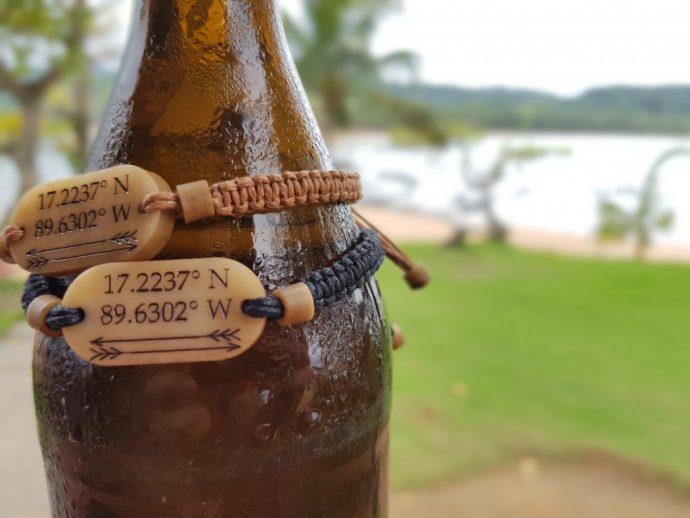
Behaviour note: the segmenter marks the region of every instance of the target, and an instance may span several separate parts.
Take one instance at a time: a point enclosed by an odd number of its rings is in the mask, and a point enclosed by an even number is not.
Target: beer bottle
[[[374,279],[342,301],[318,312],[312,323],[282,328],[270,321],[260,341],[245,354],[224,362],[157,366],[99,367],[80,360],[63,340],[38,335],[34,353],[34,388],[40,439],[44,457],[53,517],[132,518],[142,517],[323,518],[386,517],[388,425],[390,405],[390,335]],[[330,160],[288,52],[278,10],[273,0],[138,0],[125,58],[89,164],[90,170],[131,163],[161,175],[173,186],[202,179],[212,182],[254,175],[331,168]],[[358,233],[348,206],[328,205],[236,219],[214,218],[187,225],[179,222],[159,259],[219,256],[237,259],[254,270],[268,291],[297,281],[309,273],[332,263],[352,244]]]

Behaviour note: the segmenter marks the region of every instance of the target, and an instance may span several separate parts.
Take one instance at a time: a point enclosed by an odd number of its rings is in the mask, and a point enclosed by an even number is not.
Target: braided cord
[[[265,318],[273,320],[279,319],[284,316],[284,308],[282,303],[278,298],[271,296],[247,300],[243,302],[242,311],[249,316],[256,318]]]
[[[277,175],[265,175],[246,177],[215,183],[210,188],[215,215],[219,217],[243,217],[251,214],[280,211],[302,205],[353,203],[361,199],[362,195],[361,182],[358,173],[341,171],[318,171],[287,172]],[[178,194],[161,192],[147,195],[143,200],[142,207],[145,212],[149,213],[162,210],[175,212],[178,217],[182,217],[182,209]]]
[[[65,277],[55,278],[36,274],[30,275],[25,284],[21,300],[22,308],[26,312],[29,306],[34,299],[43,295],[52,295],[62,298],[75,277]],[[57,330],[80,323],[84,319],[84,314],[82,310],[78,308],[70,308],[60,305],[52,309],[48,314],[46,320],[46,324],[50,329]]]
[[[362,230],[355,246],[333,265],[314,272],[305,278],[303,282],[308,286],[314,297],[315,307],[319,309],[329,306],[351,294],[375,274],[383,262],[385,256],[378,236],[373,230]]]
[[[303,279],[313,296],[316,310],[320,310],[341,300],[352,293],[374,275],[384,261],[385,255],[378,236],[373,230],[362,230],[356,242],[350,250],[333,265],[314,272]],[[243,312],[255,318],[266,318],[273,319],[282,318],[283,314],[282,304],[277,298],[270,296],[264,298],[248,300],[243,303]]]
[[[337,261],[333,265],[314,272],[303,279],[313,296],[316,309],[321,309],[338,302],[366,283],[380,267],[385,257],[378,235],[373,230],[362,230],[355,244]],[[53,295],[62,298],[74,277],[53,278],[33,273],[26,282],[22,298],[22,306],[25,312],[35,298],[42,295]],[[284,309],[281,301],[274,296],[245,300],[242,306],[243,313],[255,318],[280,319],[284,314]],[[57,330],[80,323],[84,318],[84,312],[79,308],[70,308],[60,305],[49,311],[46,321],[49,328]]]

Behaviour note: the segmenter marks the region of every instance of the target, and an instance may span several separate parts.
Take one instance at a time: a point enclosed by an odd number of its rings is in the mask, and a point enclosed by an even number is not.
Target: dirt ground
[[[575,462],[552,464],[526,457],[518,465],[479,475],[454,485],[409,492],[395,492],[391,498],[390,518],[690,518],[690,500],[660,481],[647,476],[637,468],[605,457],[592,457]],[[30,372],[32,333],[25,325],[19,325],[0,341],[0,414],[3,418],[0,430],[0,518],[47,518],[49,514],[41,459],[36,436],[31,389]]]
[[[541,465],[536,459],[523,459],[517,466],[479,475],[457,484],[405,493],[393,493],[391,500],[390,518],[651,518],[690,518],[690,499],[667,485],[640,472],[638,468],[611,459],[594,457],[566,463]]]

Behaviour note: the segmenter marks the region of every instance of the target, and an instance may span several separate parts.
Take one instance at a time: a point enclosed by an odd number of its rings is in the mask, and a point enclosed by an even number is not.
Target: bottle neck
[[[161,175],[172,186],[204,179],[210,183],[246,176],[328,168],[332,165],[288,51],[277,10],[272,0],[141,0],[135,12],[132,34],[99,136],[94,143],[90,170],[131,163]],[[295,270],[284,268],[282,283],[324,265],[307,251],[317,249],[330,260],[343,252],[357,234],[348,208],[324,205],[243,219],[215,218],[188,225],[178,225],[160,258],[198,257],[208,255],[221,255],[242,260],[264,274],[275,271],[273,258],[297,249],[304,251],[289,262]]]
[[[278,12],[272,0],[141,0],[135,12],[132,34],[101,130],[93,146],[90,170],[131,163],[163,176],[172,187],[205,178],[209,183],[251,175],[331,168],[330,158],[288,52]],[[160,258],[224,256],[243,260],[261,272],[278,272],[276,256],[285,259],[296,250],[303,251],[290,259],[291,268],[282,268],[284,278],[262,281],[283,283],[324,265],[323,258],[332,259],[342,253],[357,234],[348,208],[324,205],[243,219],[215,218],[188,225],[178,225]]]
[[[108,135],[123,134],[112,130],[121,127],[126,139],[98,138],[91,166],[111,165],[107,162],[131,163],[157,172],[173,185],[201,179],[212,182],[249,175],[278,173],[288,170],[325,169],[331,163],[287,49],[278,11],[272,0],[139,0],[135,13],[132,33],[112,103],[109,122],[103,126]]]

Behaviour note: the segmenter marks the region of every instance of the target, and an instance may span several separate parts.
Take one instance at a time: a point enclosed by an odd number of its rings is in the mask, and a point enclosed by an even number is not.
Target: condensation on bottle
[[[386,516],[388,431],[390,404],[390,335],[375,279],[345,300],[322,311],[307,325],[282,328],[271,322],[261,340],[248,352],[227,362],[114,368],[95,367],[77,358],[63,340],[37,336],[33,362],[36,410],[53,516],[69,518],[206,517],[259,518],[361,518]],[[100,132],[93,147],[90,171],[127,162],[157,173],[173,185],[204,179],[211,182],[251,175],[331,168],[330,160],[287,51],[277,8],[270,0],[141,0],[136,6],[129,43]],[[297,281],[311,271],[328,265],[347,249],[358,233],[348,207],[330,206],[305,208],[241,219],[217,218],[187,225],[180,222],[159,258],[226,256],[252,267],[268,290]]]

